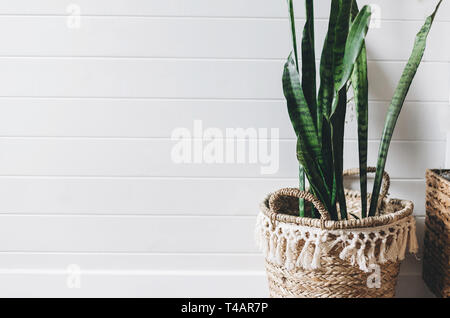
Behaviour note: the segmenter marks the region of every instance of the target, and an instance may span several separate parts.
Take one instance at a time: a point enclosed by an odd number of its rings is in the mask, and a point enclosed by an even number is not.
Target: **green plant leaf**
[[[394,94],[386,116],[385,124],[379,149],[377,167],[372,194],[371,204],[370,205],[369,216],[374,216],[376,213],[383,175],[390,143],[395,126],[399,115],[413,79],[422,59],[426,45],[426,40],[434,20],[436,14],[439,7],[443,0],[440,0],[434,11],[426,20],[420,31],[417,34],[412,52],[403,72]]]
[[[306,20],[303,31],[302,44],[302,84],[303,92],[314,122],[317,122],[316,83],[316,72],[314,30],[314,17],[313,0],[305,0]]]
[[[337,99],[337,92],[339,92],[342,87],[339,87],[340,81],[345,68],[348,67],[345,63],[346,63],[345,58],[348,54],[348,50],[354,47],[348,47],[347,44],[351,39],[350,38],[349,26],[350,22],[351,11],[353,0],[341,0],[340,5],[339,12],[336,25],[335,40],[333,48],[334,70],[334,95]],[[352,62],[351,68],[353,64]]]
[[[367,214],[367,164],[368,142],[368,89],[367,66],[367,59],[365,46],[364,45],[357,60],[352,74],[351,83],[353,88],[358,130],[358,148],[359,158],[361,205],[361,215],[363,219]]]
[[[330,101],[332,106],[331,109],[332,113],[327,113],[329,123],[331,124],[331,138],[332,160],[333,185],[332,192],[332,201],[335,205],[336,199],[339,203],[341,215],[342,218],[347,218],[346,207],[346,201],[344,193],[343,179],[342,175],[343,167],[343,141],[346,107],[346,90],[338,89],[336,85],[345,67],[344,60],[346,53],[346,44],[349,33],[349,27],[352,4],[353,0],[343,0],[339,2],[339,11],[335,28],[335,38],[333,48],[333,87],[334,91]],[[334,113],[334,116],[330,116]]]
[[[340,211],[340,218],[347,219],[346,201],[343,182],[343,147],[345,119],[347,102],[346,85],[351,75],[354,65],[359,54],[367,32],[371,14],[369,6],[365,6],[357,16],[351,26],[349,25],[351,16],[353,0],[341,2],[339,14],[336,26],[336,37],[334,45],[334,84],[333,86],[335,91],[332,103],[330,118],[332,137],[332,149],[334,180],[333,189],[333,198],[336,198],[339,203]]]
[[[299,188],[301,191],[305,191],[305,186],[306,188],[305,181],[305,171],[303,166],[299,163]],[[299,198],[299,215],[300,217],[304,217],[305,215],[305,200],[301,198]]]
[[[297,134],[297,157],[304,169],[309,180],[313,180],[311,187],[319,198],[325,205],[328,209],[330,205],[329,199],[331,196],[326,184],[323,169],[323,162],[324,162],[315,124],[312,117],[304,96],[299,78],[299,74],[296,68],[292,52],[289,56],[284,68],[283,79],[283,90],[287,102],[289,115],[292,123]]]
[[[299,71],[297,42],[296,32],[295,19],[294,11],[293,2],[292,0],[287,0],[288,6],[289,15],[291,32],[291,37],[293,45],[293,49],[295,61],[295,63],[297,71]]]
[[[303,140],[303,138],[297,138],[297,157],[299,161],[304,163],[303,167],[310,183],[310,190],[324,205],[327,209],[330,215],[332,220],[337,220],[337,216],[335,212],[335,207],[332,206],[330,202],[330,192],[327,187],[324,179],[323,170],[317,164],[314,159],[305,147]],[[313,213],[313,217],[320,218],[320,214],[315,210],[317,209],[312,209]]]
[[[359,55],[364,44],[364,40],[367,33],[371,15],[371,11],[370,6],[365,5],[361,10],[356,17],[350,28],[345,44],[345,52],[342,58],[338,63],[335,70],[335,89],[337,93],[340,90],[345,87],[352,73],[354,65]],[[334,113],[337,103],[333,104],[332,114]],[[337,54],[341,54],[339,50]]]
[[[367,164],[368,142],[368,82],[367,59],[365,44],[363,43],[361,51],[355,63],[351,78],[351,83],[354,94],[354,101],[356,109],[358,141],[360,186],[361,200],[361,217],[364,218],[367,216]],[[358,10],[355,0],[352,9],[353,18],[357,18]]]
[[[319,135],[320,136],[322,132],[322,126],[324,117],[328,118],[331,112],[331,106],[334,95],[334,48],[336,29],[336,25],[339,13],[340,4],[340,0],[332,0],[327,34],[325,40],[321,56],[320,67],[320,83],[317,102],[318,104],[317,123]],[[328,138],[328,136],[324,136],[324,138]]]
[[[344,136],[345,118],[347,106],[347,93],[346,88],[342,88],[338,94],[338,105],[334,115],[331,120],[332,126],[332,137],[333,159],[334,168],[335,188],[335,195],[339,203],[340,213],[340,219],[347,219],[346,197],[345,197],[343,181],[343,160]]]
[[[290,21],[291,33],[294,55],[295,59],[295,63],[297,71],[299,71],[298,52],[296,34],[295,18],[293,4],[293,0],[287,0],[289,15]],[[299,189],[303,192],[305,189],[305,171],[301,164],[299,164]],[[299,215],[304,217],[305,213],[305,199],[299,199]]]
[[[352,213],[348,213],[353,217],[354,217],[354,218],[359,220],[360,218],[356,215]]]
[[[329,210],[330,214],[336,215],[335,194],[335,183],[333,163],[332,144],[331,132],[332,134],[331,124],[329,121],[334,95],[334,48],[336,37],[336,27],[342,0],[332,0],[331,4],[327,34],[324,43],[320,63],[320,83],[317,101],[317,129],[320,142],[322,146],[325,165],[325,176],[327,185],[331,192],[331,201]]]
[[[291,52],[288,58],[287,62],[285,63],[283,75],[283,89],[285,97],[287,101],[288,111],[291,121],[298,138],[304,138],[304,145],[316,160],[322,161],[320,144],[319,144],[314,121],[312,121],[312,117],[310,111],[303,93],[299,78],[299,74],[296,69],[293,57]]]

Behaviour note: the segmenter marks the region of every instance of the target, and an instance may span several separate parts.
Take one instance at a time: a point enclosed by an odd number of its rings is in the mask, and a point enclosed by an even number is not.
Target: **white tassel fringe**
[[[321,268],[321,258],[328,253],[337,244],[342,244],[343,248],[339,255],[340,259],[347,260],[353,265],[358,265],[361,270],[367,272],[370,264],[382,264],[388,261],[400,261],[404,259],[408,244],[410,253],[416,253],[418,249],[415,220],[413,216],[409,216],[390,224],[383,226],[367,228],[343,230],[325,230],[293,224],[283,223],[276,221],[274,225],[269,218],[260,212],[257,218],[255,236],[258,246],[268,260],[274,263],[285,267],[290,270],[299,267],[306,269],[314,269]],[[381,240],[378,258],[374,255],[376,242]],[[335,239],[329,239],[330,233]]]

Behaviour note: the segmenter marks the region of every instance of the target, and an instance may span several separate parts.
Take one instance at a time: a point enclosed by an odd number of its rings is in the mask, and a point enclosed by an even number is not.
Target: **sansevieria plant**
[[[300,53],[297,46],[293,1],[288,2],[293,49],[284,66],[283,79],[283,88],[291,121],[297,136],[297,156],[299,163],[299,188],[305,190],[305,175],[309,182],[311,192],[322,202],[333,220],[348,219],[343,181],[343,163],[344,129],[349,89],[352,89],[357,116],[361,204],[361,215],[356,217],[366,217],[375,215],[390,142],[399,115],[412,81],[423,57],[427,37],[438,9],[442,0],[437,5],[435,10],[426,20],[416,37],[412,52],[399,81],[387,112],[386,119],[379,150],[376,173],[369,207],[367,203],[367,160],[368,138],[368,75],[365,39],[369,26],[371,14],[371,6],[365,6],[359,9],[356,0],[332,0],[328,28],[321,56],[319,70],[316,70],[315,53],[313,0],[305,0],[306,10],[306,22],[303,29]],[[299,200],[299,216],[306,216],[305,202]],[[318,212],[312,209],[310,217],[319,218]],[[319,73],[320,85],[316,88],[316,73]]]

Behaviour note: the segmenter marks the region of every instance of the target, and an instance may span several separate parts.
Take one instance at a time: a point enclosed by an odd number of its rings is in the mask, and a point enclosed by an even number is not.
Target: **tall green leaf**
[[[333,190],[335,186],[332,149],[331,130],[331,126],[328,120],[331,111],[331,107],[334,96],[334,48],[337,23],[341,4],[341,0],[332,0],[331,4],[327,34],[324,43],[320,61],[320,83],[317,101],[317,128],[320,144],[321,142],[326,167],[325,170],[325,176],[327,185],[331,191],[330,214],[335,214],[335,198]]]
[[[286,61],[283,74],[283,89],[285,97],[287,101],[288,111],[290,118],[299,139],[303,140],[304,148],[308,150],[315,159],[317,164],[321,164],[323,161],[320,144],[319,143],[315,123],[312,119],[312,116],[305,99],[299,78],[299,74],[297,70],[291,53]]]
[[[330,117],[332,133],[332,145],[334,176],[333,193],[339,203],[341,218],[347,219],[346,201],[343,182],[343,146],[346,106],[347,102],[346,85],[353,69],[354,64],[361,50],[362,43],[367,32],[371,14],[369,6],[364,7],[355,19],[354,23],[350,26],[350,22],[353,0],[341,2],[339,14],[336,26],[336,36],[334,46],[334,88],[335,92]]]
[[[416,37],[412,53],[406,65],[396,89],[387,113],[381,142],[378,155],[377,169],[373,189],[369,213],[369,216],[374,216],[376,213],[383,174],[385,167],[388,151],[393,132],[399,115],[413,79],[415,75],[423,56],[426,45],[426,40],[438,9],[443,0],[440,0],[434,11],[426,20]]]
[[[320,62],[320,83],[317,101],[317,129],[320,142],[325,153],[324,154],[327,163],[326,172],[327,172],[326,179],[327,184],[332,190],[335,186],[334,177],[331,135],[331,127],[328,119],[331,112],[331,107],[334,95],[334,48],[336,28],[341,2],[340,0],[332,0],[329,17],[328,29],[322,51]],[[332,195],[331,204],[335,208],[334,195]]]
[[[344,70],[347,66],[344,62],[344,56],[348,54],[349,47],[347,47],[347,42],[350,36],[349,29],[350,17],[352,4],[353,0],[341,0],[339,10],[338,16],[336,24],[335,39],[333,49],[334,71],[333,79],[334,81],[334,89],[335,93],[342,89],[339,86]],[[337,93],[333,96],[337,97]],[[349,65],[353,67],[353,64]]]
[[[361,200],[361,217],[363,218],[367,216],[367,164],[368,142],[368,82],[367,59],[365,44],[363,44],[361,51],[357,59],[352,73],[351,80],[354,96],[354,101],[356,109],[358,141],[360,186]],[[354,19],[358,13],[358,9],[355,1],[352,8],[352,13]]]
[[[325,40],[323,47],[320,64],[320,83],[318,95],[318,112],[317,117],[319,135],[321,132],[321,126],[323,122],[323,117],[329,117],[331,110],[331,106],[334,94],[334,46],[335,42],[336,26],[339,14],[341,0],[332,0],[327,34]]]
[[[368,142],[368,81],[366,49],[364,45],[357,60],[352,74],[351,83],[353,88],[355,105],[356,109],[358,142],[359,164],[360,185],[361,201],[361,217],[367,217],[367,164]]]
[[[291,37],[293,45],[293,49],[295,60],[295,64],[297,71],[299,71],[298,60],[298,56],[297,41],[296,34],[295,17],[294,13],[293,0],[287,0],[290,21]]]
[[[285,97],[287,101],[289,115],[292,123],[297,133],[298,140],[297,145],[297,158],[302,165],[309,179],[314,181],[311,186],[315,193],[328,209],[330,205],[329,199],[330,192],[326,184],[323,169],[323,158],[315,124],[304,96],[299,78],[299,74],[297,70],[291,53],[289,56],[284,68],[283,79],[283,89]]]
[[[305,0],[306,21],[303,29],[302,46],[302,87],[306,101],[309,107],[312,117],[315,122],[317,121],[316,80],[315,48],[314,31],[314,9],[313,0]],[[300,169],[303,170],[303,175],[300,171],[300,176],[304,176],[300,180],[300,188],[305,188],[304,170],[302,166]],[[300,212],[300,216],[304,215],[304,203],[303,199],[299,199],[302,200],[299,204],[303,206]]]
[[[335,182],[335,194],[339,203],[340,213],[341,219],[347,219],[346,196],[345,198],[343,179],[343,162],[344,140],[344,136],[345,118],[347,106],[347,93],[346,88],[342,88],[338,94],[338,105],[334,115],[331,120],[332,126],[332,141]]]
[[[299,188],[301,191],[305,191],[306,186],[305,181],[305,170],[303,166],[299,163]],[[299,198],[299,215],[300,217],[304,217],[305,215],[305,200],[301,198]]]
[[[302,86],[304,95],[314,121],[317,122],[316,83],[316,72],[314,30],[314,17],[313,0],[305,0],[306,20],[303,31],[302,44]]]
[[[332,195],[333,202],[335,205],[335,198],[338,201],[342,217],[346,217],[346,200],[345,198],[342,174],[343,170],[343,140],[346,106],[346,91],[338,89],[339,79],[344,69],[344,57],[346,53],[346,44],[349,33],[349,28],[351,8],[353,0],[342,0],[339,4],[339,11],[336,23],[335,39],[333,49],[333,60],[334,66],[333,83],[334,93],[332,97],[332,107],[331,112],[336,114],[333,117],[328,119],[331,124],[331,144],[333,164],[333,186]],[[326,115],[331,116],[331,114]]]
[[[371,11],[370,6],[365,5],[361,10],[356,17],[349,30],[345,43],[345,52],[335,70],[335,89],[337,93],[340,90],[345,87],[352,73],[356,61],[364,44],[365,37],[367,33],[371,15]],[[333,105],[332,113],[334,113],[337,104],[336,101]]]
[[[298,52],[296,34],[295,18],[293,4],[293,0],[287,0],[290,21],[291,33],[292,42],[293,46],[293,50],[295,58],[295,64],[297,71],[299,71]],[[299,163],[299,189],[303,191],[305,190],[305,171],[302,165]],[[305,216],[305,203],[304,199],[299,199],[299,216]]]

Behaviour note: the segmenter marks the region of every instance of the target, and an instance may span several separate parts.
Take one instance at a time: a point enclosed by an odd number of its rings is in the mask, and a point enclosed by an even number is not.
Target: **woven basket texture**
[[[424,249],[423,278],[427,285],[434,294],[439,297],[450,298],[450,181],[440,175],[445,171],[439,170],[427,170],[426,177],[426,225],[424,241]]]
[[[279,261],[274,261],[274,257],[266,257],[266,269],[271,297],[358,298],[369,298],[394,297],[397,278],[399,273],[400,263],[404,256],[395,255],[390,259],[378,264],[371,264],[370,271],[363,271],[356,265],[341,257],[345,244],[338,244],[320,258],[320,268],[306,269],[300,265],[290,268],[282,263],[286,260],[288,242],[280,241],[280,251],[278,257]],[[272,220],[264,225],[267,229],[273,222],[279,226],[272,231],[283,231],[280,226],[296,227],[316,229],[327,232],[328,238],[333,238],[333,231],[350,230],[355,235],[370,236],[373,228],[375,234],[381,226],[386,233],[391,230],[389,225],[402,224],[403,220],[408,220],[405,224],[410,227],[401,230],[409,241],[415,239],[415,232],[410,233],[410,228],[415,226],[413,215],[413,205],[410,201],[383,198],[380,202],[377,216],[359,219],[336,221],[322,219],[314,219],[306,217],[298,217],[298,189],[282,189],[268,196],[261,206],[262,213],[266,220]],[[346,195],[348,211],[355,215],[360,214],[360,194],[356,191],[346,190]],[[373,254],[375,259],[379,258],[381,249],[388,249],[392,242],[389,237],[382,246],[382,240],[375,240]],[[299,240],[296,247],[298,254],[294,250],[294,257],[298,257],[304,247],[305,241]],[[267,241],[271,240],[271,234],[278,234],[283,235],[283,233],[270,233],[271,229],[263,234],[257,233]],[[381,278],[377,286],[368,284],[375,273]],[[324,207],[318,206],[318,211]],[[367,253],[368,246],[363,252]],[[309,201],[312,199],[304,197]]]

